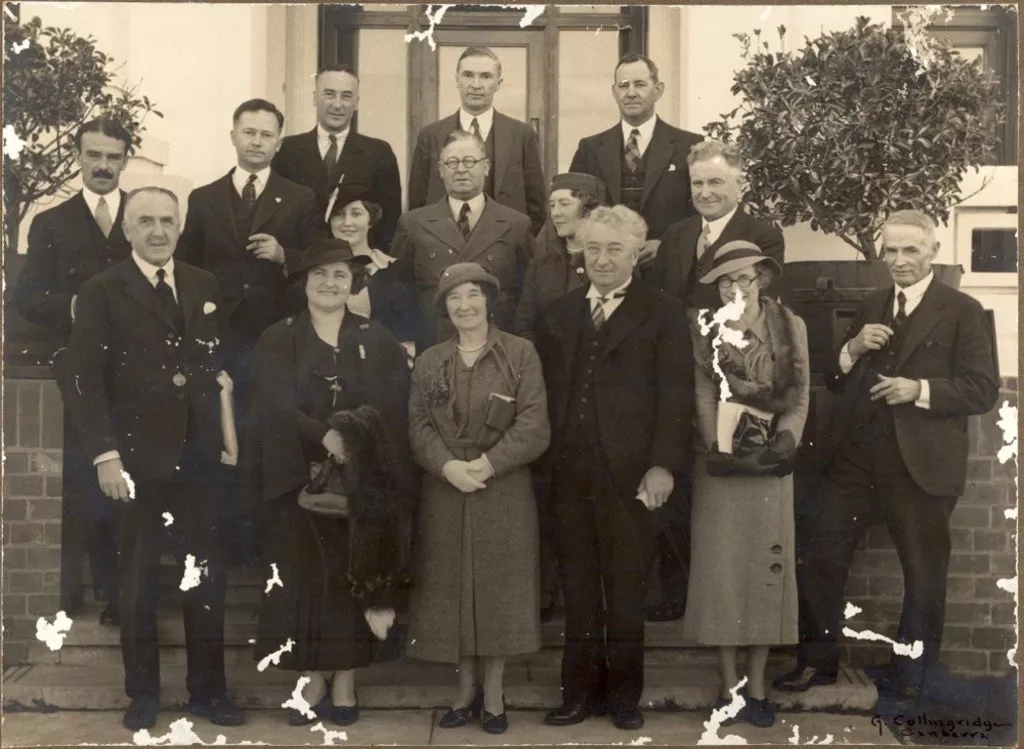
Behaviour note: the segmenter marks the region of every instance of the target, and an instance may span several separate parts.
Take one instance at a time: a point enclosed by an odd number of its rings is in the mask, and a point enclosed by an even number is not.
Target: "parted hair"
[[[596,224],[606,225],[628,236],[634,243],[638,251],[646,241],[648,228],[645,220],[638,213],[623,205],[599,206],[591,211],[588,217],[581,222],[577,234],[585,243],[590,227]]]
[[[265,99],[259,98],[254,98],[243,102],[234,110],[232,118],[233,124],[237,124],[242,114],[249,112],[268,112],[274,114],[279,126],[279,130],[283,128],[284,120],[284,115],[273,103]]]
[[[163,187],[150,185],[152,186],[145,186],[134,189],[127,193],[124,203],[124,213],[127,214],[128,208],[135,198],[143,194],[159,194],[170,198],[176,207],[180,207],[179,200],[176,194],[172,191]]]
[[[692,145],[686,159],[689,167],[699,161],[709,160],[720,156],[729,166],[742,172],[744,168],[743,158],[738,145],[713,139],[706,139]]]
[[[83,123],[76,132],[74,138],[74,145],[76,150],[81,151],[81,142],[84,135],[91,132],[99,133],[105,136],[119,140],[125,144],[125,154],[131,153],[133,146],[132,137],[128,130],[118,121],[108,117],[100,117]]]
[[[458,59],[456,68],[457,72],[460,69],[462,61],[470,57],[485,57],[490,59],[496,63],[498,76],[500,79],[502,76],[502,67],[501,62],[497,55],[489,48],[485,47],[470,46],[462,52]]]

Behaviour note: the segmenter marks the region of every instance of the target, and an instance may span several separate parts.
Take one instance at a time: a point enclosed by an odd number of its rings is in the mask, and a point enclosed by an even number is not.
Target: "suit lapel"
[[[198,305],[195,286],[192,282],[192,278],[187,269],[179,263],[175,265],[175,280],[178,302],[183,311],[184,319],[184,330],[188,333]]]
[[[577,358],[577,354],[582,327],[586,318],[590,316],[588,300],[584,297],[589,286],[584,286],[580,291],[570,293],[574,301],[568,305],[567,314],[560,321],[562,328],[562,351],[566,371],[571,373],[573,365]]]
[[[602,352],[602,358],[606,356],[648,317],[651,298],[635,279],[628,288],[620,306],[609,318],[607,322],[607,336],[606,343]]]
[[[282,203],[284,194],[282,178],[273,171],[271,171],[266,185],[258,203],[256,213],[253,219],[251,233],[258,233],[274,214]]]
[[[468,239],[464,244],[461,254],[460,261],[469,263],[485,251],[504,234],[510,229],[510,224],[505,218],[497,216],[492,206],[493,201],[488,198],[483,211]]]
[[[126,295],[134,299],[170,328],[176,329],[176,324],[169,312],[160,300],[152,286],[134,261],[130,258],[121,262],[119,274],[123,280]],[[174,280],[177,284],[177,274]]]
[[[338,159],[338,168],[339,172],[337,181],[333,184],[328,185],[328,193],[332,192],[337,186],[342,184],[347,176],[350,182],[354,174],[358,171],[357,167],[363,158],[365,152],[361,138],[358,134],[350,131]]]
[[[512,128],[507,125],[506,119],[503,115],[495,111],[492,127],[494,135],[494,168],[495,172],[494,179],[494,193],[499,193],[508,165],[511,160],[511,153],[513,146]]]
[[[233,197],[234,186],[232,182],[232,172],[229,173],[215,183],[213,192],[215,199],[220,205],[216,208],[216,212],[223,216],[226,230],[235,240],[236,244],[241,244],[244,250],[246,237],[240,237],[237,228],[237,218],[234,210]]]
[[[656,122],[651,140],[646,153],[647,161],[641,201],[642,208],[656,183],[669,164],[675,149],[675,137],[662,122],[659,117]]]
[[[327,184],[326,174],[323,168],[323,161],[319,151],[316,126],[313,130],[303,134],[297,139],[296,144],[298,152],[297,158],[301,161],[300,170],[307,174],[318,174],[316,194],[329,193],[330,189]]]
[[[940,282],[934,277],[919,304],[909,319],[908,331],[899,353],[896,364],[897,372],[909,356],[924,339],[941,321],[944,304],[942,289],[936,287]]]
[[[451,215],[446,197],[433,205],[430,215],[423,225],[424,230],[449,247],[454,249],[463,247],[466,243],[463,237]]]
[[[618,125],[602,134],[597,156],[612,203],[613,204],[621,203],[621,173],[622,165],[621,161],[623,146],[621,129]]]

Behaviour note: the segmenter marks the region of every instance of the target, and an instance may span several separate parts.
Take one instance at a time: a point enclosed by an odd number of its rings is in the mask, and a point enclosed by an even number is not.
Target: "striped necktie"
[[[636,172],[641,160],[641,156],[638,141],[640,135],[639,130],[634,128],[631,132],[630,136],[625,148],[625,160],[630,172]]]
[[[328,187],[333,188],[335,181],[335,171],[337,166],[338,152],[337,136],[333,133],[329,135],[330,144],[323,160],[323,165],[327,179]]]
[[[606,321],[606,317],[604,305],[611,300],[624,297],[626,291],[618,291],[609,295],[600,295],[594,299],[594,304],[592,308],[592,320],[595,330],[599,331]]]

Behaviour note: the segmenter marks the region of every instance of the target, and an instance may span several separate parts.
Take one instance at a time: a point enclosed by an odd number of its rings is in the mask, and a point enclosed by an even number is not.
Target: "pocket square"
[[[213,313],[217,308],[215,303],[209,301],[204,303],[203,308],[203,313],[208,315]]]
[[[667,171],[670,172],[676,171],[676,165],[674,164],[670,164]]]

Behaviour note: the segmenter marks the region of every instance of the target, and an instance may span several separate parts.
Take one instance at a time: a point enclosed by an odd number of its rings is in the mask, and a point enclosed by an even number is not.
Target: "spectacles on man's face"
[[[747,289],[753,284],[757,277],[744,276],[734,280],[726,276],[722,276],[717,281],[719,288],[724,289],[731,288],[734,284],[739,285],[740,288]]]
[[[480,159],[470,156],[460,159],[453,157],[447,159],[439,162],[443,166],[452,171],[454,171],[458,168],[460,164],[467,170],[471,170],[478,164],[487,159]]]

